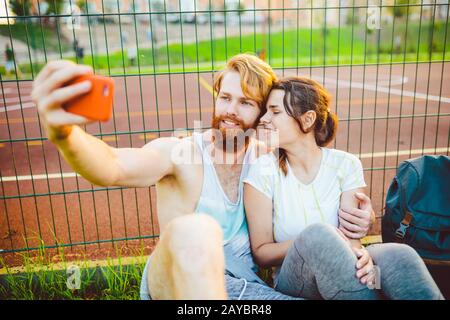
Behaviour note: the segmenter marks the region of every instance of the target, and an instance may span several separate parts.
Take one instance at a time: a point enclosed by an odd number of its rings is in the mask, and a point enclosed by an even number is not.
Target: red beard
[[[219,116],[213,116],[212,125],[213,129],[219,130],[222,136],[223,147],[225,151],[227,139],[231,142],[231,140],[236,140],[237,136],[241,133],[245,133],[248,129],[252,129],[254,127],[251,125],[246,125],[243,121],[236,118],[233,118],[223,115]],[[235,123],[239,126],[235,128],[225,128],[220,126],[220,123],[225,120],[229,120]],[[246,138],[246,144],[248,141],[247,136]],[[235,149],[239,146],[234,145]]]
[[[238,124],[240,128],[240,129],[245,130],[249,128],[249,127],[244,124],[244,122],[236,118],[233,118],[223,115],[219,116],[214,116],[212,122],[212,128],[216,129],[220,129],[222,131],[226,131],[226,129],[224,128],[220,128],[220,125],[221,121],[229,120],[230,121]]]

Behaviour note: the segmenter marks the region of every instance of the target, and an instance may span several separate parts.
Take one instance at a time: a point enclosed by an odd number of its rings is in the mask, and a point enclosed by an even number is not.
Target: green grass
[[[81,270],[81,284],[79,289],[69,289],[66,283],[68,279],[67,268],[74,263],[66,260],[64,250],[60,247],[59,254],[61,262],[55,263],[49,254],[41,247],[34,256],[28,253],[22,255],[24,272],[17,273],[7,266],[0,257],[0,268],[6,268],[6,274],[0,277],[0,300],[73,300],[97,299],[106,300],[139,300],[139,290],[142,273],[146,260],[142,249],[135,257],[136,263],[125,265],[122,260],[120,250],[116,250],[119,258],[114,260],[109,258],[105,266],[99,267],[92,267],[92,262],[85,259],[77,263]]]
[[[15,24],[9,25],[0,25],[0,35],[22,41],[31,49],[45,50],[48,52],[56,52],[61,49],[63,51],[72,50],[71,40],[64,37],[63,38],[60,30],[60,26],[47,25],[39,23],[30,23],[32,22],[22,23],[18,20]],[[5,48],[1,48],[2,52]],[[58,39],[58,32],[60,36]]]
[[[381,32],[379,46],[377,33],[367,34],[367,43],[365,32],[356,27],[353,31],[350,26],[328,29],[326,33],[320,29],[309,29],[287,30],[270,34],[270,38],[266,35],[261,34],[229,37],[189,44],[172,44],[168,46],[164,46],[152,53],[151,49],[143,49],[139,51],[140,65],[145,66],[153,66],[153,61],[156,66],[169,68],[167,66],[187,64],[190,70],[195,70],[197,61],[203,65],[199,69],[211,68],[213,60],[220,69],[220,63],[241,52],[248,52],[257,53],[263,49],[263,38],[266,42],[268,62],[274,67],[322,65],[356,63],[363,63],[364,59],[371,62],[390,62],[392,52],[393,61],[416,61],[418,54],[420,60],[429,60],[432,53],[437,58],[442,59],[444,48],[445,23],[435,23],[432,46],[430,46],[431,24],[424,24],[419,28],[419,24],[410,24],[408,28],[408,34],[405,42],[405,25],[395,27],[394,40],[397,35],[402,39],[400,47],[392,46],[393,28],[385,27]],[[109,64],[111,68],[123,67],[122,58],[119,51],[119,56],[110,56]],[[99,56],[96,61],[101,69],[107,64],[107,56]],[[450,49],[450,32],[447,32],[446,52]],[[125,67],[129,66],[125,52]],[[421,40],[418,45],[419,33]],[[405,46],[407,51],[404,56]],[[91,59],[86,62],[91,63]]]
[[[153,51],[147,48],[139,50],[139,67],[130,65],[126,51],[112,52],[108,55],[91,56],[86,54],[83,63],[94,66],[98,73],[117,75],[161,72],[208,71],[220,69],[228,58],[241,52],[257,53],[267,47],[266,56],[271,66],[276,68],[291,67],[300,67],[373,63],[429,61],[439,61],[447,59],[446,54],[450,48],[450,31],[447,30],[447,38],[445,42],[446,25],[442,22],[436,22],[433,29],[431,24],[424,22],[421,26],[416,22],[410,22],[406,35],[406,26],[402,23],[397,23],[394,30],[392,25],[384,27],[381,31],[379,37],[377,32],[366,33],[365,29],[355,25],[353,31],[351,26],[343,26],[339,28],[328,28],[326,32],[321,29],[294,29],[271,33],[270,37],[264,34],[237,36],[186,44],[172,44],[160,47]],[[29,76],[32,72],[31,67],[28,63],[20,64],[21,71]],[[43,62],[33,64],[34,75],[42,68]],[[46,42],[52,43],[56,37],[54,31]],[[397,37],[402,40],[398,46],[391,40]],[[73,55],[65,58],[75,61]]]
[[[395,27],[395,35],[403,37],[400,46],[392,46],[392,29],[386,28],[382,30],[378,47],[376,33],[367,34],[367,45],[365,33],[356,28],[352,31],[351,26],[328,29],[326,35],[322,29],[302,29],[271,33],[270,37],[261,34],[229,37],[189,44],[173,44],[161,47],[153,52],[149,49],[139,49],[139,63],[143,70],[153,70],[153,63],[158,71],[196,71],[198,61],[200,70],[211,70],[213,60],[215,69],[222,67],[222,63],[232,56],[241,52],[258,53],[263,49],[263,38],[266,42],[268,62],[274,67],[287,67],[327,65],[361,63],[390,62],[392,57],[393,62],[412,61],[427,61],[431,59],[442,59],[444,50],[445,24],[436,22],[434,29],[432,50],[430,52],[430,25],[423,24],[420,29],[418,24],[411,24],[408,28],[408,33],[406,41],[404,40],[405,32],[405,26]],[[104,55],[95,58],[95,65],[97,69],[118,68],[130,67],[125,51],[122,59],[121,51],[108,56]],[[450,32],[447,33],[446,51],[450,50]],[[85,64],[92,64],[92,58],[87,56],[85,60]],[[421,40],[418,45],[419,32]]]

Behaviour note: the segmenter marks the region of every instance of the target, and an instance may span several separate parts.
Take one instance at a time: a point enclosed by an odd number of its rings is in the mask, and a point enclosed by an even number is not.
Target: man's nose
[[[227,111],[226,109],[228,115],[238,116],[237,115],[237,102],[235,101],[231,101],[227,107]]]

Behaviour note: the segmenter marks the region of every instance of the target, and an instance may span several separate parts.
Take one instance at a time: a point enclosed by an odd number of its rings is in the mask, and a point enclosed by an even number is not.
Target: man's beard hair
[[[232,118],[222,115],[220,116],[213,116],[212,123],[212,128],[220,131],[222,140],[222,147],[224,151],[228,151],[226,146],[232,146],[235,153],[239,147],[238,142],[243,140],[239,139],[239,135],[244,134],[250,129],[255,129],[255,125],[257,122],[251,125],[247,125],[242,121],[236,118]],[[226,128],[220,128],[220,123],[224,120],[229,120],[234,122],[238,124],[239,128],[234,129]],[[249,142],[249,137],[247,134],[245,137],[245,146],[246,148]],[[215,134],[213,138],[215,140]]]

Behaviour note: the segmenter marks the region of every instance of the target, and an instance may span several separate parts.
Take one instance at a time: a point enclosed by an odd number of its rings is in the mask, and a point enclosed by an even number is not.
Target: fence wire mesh
[[[377,215],[377,221],[370,234],[380,234],[380,219],[387,189],[400,161],[425,154],[449,154],[450,131],[450,74],[447,53],[450,45],[448,27],[449,1],[376,1],[360,0],[284,1],[166,0],[26,1],[0,0],[0,45],[4,52],[3,63],[0,67],[0,251],[6,254],[40,248],[75,247],[96,253],[116,243],[126,246],[147,246],[159,233],[156,212],[154,189],[108,188],[94,186],[73,172],[46,138],[30,95],[33,79],[46,62],[57,59],[66,59],[93,66],[94,72],[115,78],[116,88],[112,121],[84,126],[86,131],[116,147],[140,147],[155,138],[193,130],[195,121],[210,124],[213,107],[213,76],[231,56],[243,52],[254,53],[266,60],[280,76],[305,75],[321,82],[333,95],[333,109],[341,119],[338,134],[332,146],[358,155],[364,166],[366,183]]]

